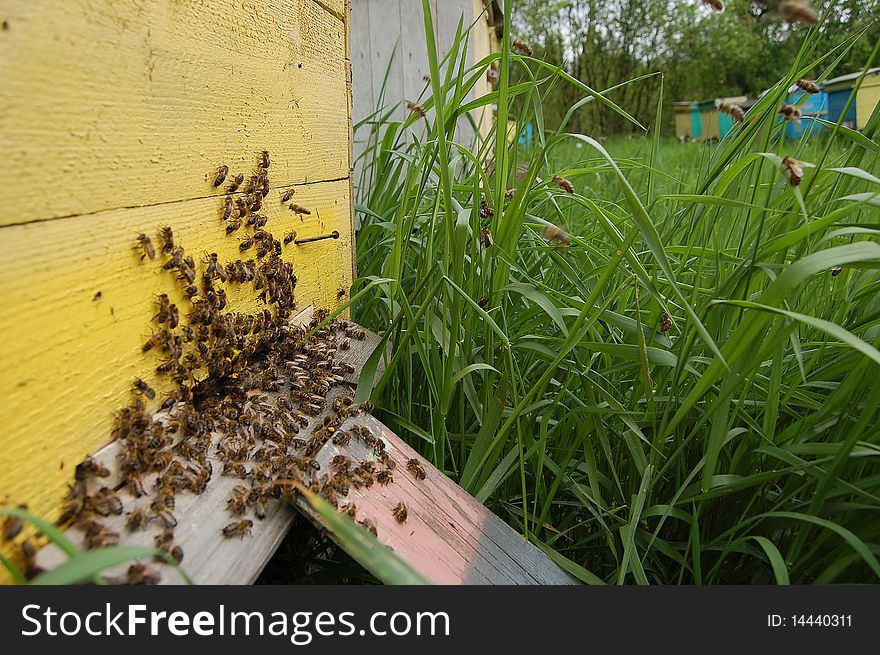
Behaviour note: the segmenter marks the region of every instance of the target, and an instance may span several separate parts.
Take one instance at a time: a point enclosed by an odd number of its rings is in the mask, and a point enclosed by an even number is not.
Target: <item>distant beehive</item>
[[[854,100],[847,111],[842,122],[844,126],[856,129],[863,130],[874,110],[880,102],[880,68],[872,68],[865,74],[859,89]],[[846,106],[858,78],[862,76],[862,71],[842,75],[825,81],[822,86],[828,95],[828,121],[837,122]]]
[[[172,226],[177,241],[198,261],[215,251],[222,262],[238,259],[245,229],[226,235],[222,214],[229,183],[238,173],[252,175],[262,150],[271,153],[270,188],[261,211],[269,219],[265,229],[279,239],[293,229],[303,239],[336,232],[339,237],[286,246],[282,256],[296,266],[298,306],[335,307],[339,287],[349,288],[353,274],[348,27],[348,0],[287,0],[250,4],[175,2],[171,0],[108,2],[11,0],[5,4],[0,49],[4,83],[0,89],[0,124],[5,162],[5,192],[0,200],[0,285],[5,293],[0,315],[0,419],[4,432],[0,474],[0,504],[26,502],[34,512],[55,520],[75,464],[109,440],[112,410],[129,402],[133,378],[155,379],[156,360],[141,353],[157,294],[169,291],[168,273],[135,250],[137,234],[149,234],[158,248],[158,227]],[[261,305],[230,290],[230,308],[253,311]],[[291,188],[294,202],[312,213],[291,212],[281,198]],[[212,184],[219,166],[229,166],[228,180],[216,189]],[[171,298],[184,312],[189,303],[177,286]]]

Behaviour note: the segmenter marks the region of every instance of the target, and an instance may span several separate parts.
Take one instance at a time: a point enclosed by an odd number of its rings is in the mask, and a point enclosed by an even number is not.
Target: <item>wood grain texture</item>
[[[8,28],[0,36],[0,145],[4,151],[7,188],[16,190],[0,198],[0,226],[217,195],[208,179],[222,162],[235,171],[252,169],[254,151],[270,150],[274,182],[285,185],[347,178],[349,174],[349,124],[344,0],[246,0],[240,3],[121,0],[110,2],[94,0],[10,0],[3,5]]]
[[[187,304],[172,273],[163,270],[161,255],[155,261],[143,260],[133,247],[138,232],[155,235],[160,225],[172,226],[177,240],[197,261],[216,251],[223,263],[254,252],[239,252],[239,241],[246,229],[226,236],[220,219],[221,201],[214,197],[148,207],[113,210],[95,215],[2,228],[0,283],[7,299],[0,307],[0,323],[4,337],[0,342],[0,419],[4,429],[4,455],[0,460],[0,502],[27,503],[31,510],[52,520],[57,518],[73,465],[108,441],[113,411],[129,402],[132,380],[141,376],[161,392],[171,387],[154,372],[159,356],[140,351],[150,332],[156,294],[168,292],[184,314]],[[336,307],[338,288],[351,286],[351,212],[348,180],[298,186],[293,200],[313,210],[311,216],[297,216],[278,201],[281,190],[271,189],[262,210],[270,219],[265,228],[279,238],[292,229],[304,237],[338,230],[340,238],[284,247],[283,258],[293,261],[298,278],[297,299],[299,306]],[[254,310],[259,307],[253,288],[227,284],[231,310]]]

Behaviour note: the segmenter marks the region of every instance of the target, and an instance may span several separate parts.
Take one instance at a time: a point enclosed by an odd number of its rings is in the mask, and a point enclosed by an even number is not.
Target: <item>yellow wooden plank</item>
[[[27,503],[35,513],[55,519],[75,464],[108,441],[112,412],[130,401],[131,380],[142,376],[160,392],[171,384],[160,384],[154,370],[159,356],[141,353],[141,346],[150,334],[155,295],[173,290],[172,299],[184,312],[187,305],[171,272],[162,270],[161,261],[142,260],[133,247],[137,233],[155,234],[161,225],[172,226],[177,240],[197,261],[216,251],[223,262],[237,259],[245,228],[227,237],[220,217],[221,201],[216,198],[203,198],[155,206],[112,210],[88,216],[5,227],[0,232],[0,285],[6,299],[0,308],[0,423],[3,427],[3,455],[0,459],[0,502]],[[349,288],[352,278],[351,250],[352,230],[350,182],[346,180],[298,186],[293,199],[313,212],[309,217],[295,214],[279,201],[282,190],[273,187],[262,210],[270,219],[265,228],[279,238],[292,229],[304,237],[339,231],[340,238],[284,247],[283,258],[293,261],[298,278],[298,306],[336,307],[339,287]],[[261,307],[251,287],[239,289],[229,283],[230,309],[252,311]]]
[[[346,23],[314,0],[265,0],[240,2],[176,2],[169,0],[116,0],[107,3],[84,0],[9,0],[3,4],[7,28],[0,39],[0,141],[3,150],[6,192],[0,200],[0,226],[201,197],[217,193],[207,181],[211,171],[224,162],[234,171],[251,169],[253,151],[265,148],[271,151],[273,183],[286,184],[342,179],[349,175],[349,131],[345,49]],[[345,8],[344,0],[323,3],[332,9]]]
[[[864,130],[875,108],[880,102],[880,73],[874,73],[876,74],[866,75],[856,97],[856,108],[857,126],[859,130]]]

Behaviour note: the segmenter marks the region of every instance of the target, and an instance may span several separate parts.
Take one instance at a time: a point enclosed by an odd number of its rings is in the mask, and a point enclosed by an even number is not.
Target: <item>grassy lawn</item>
[[[353,317],[390,340],[394,355],[376,388],[363,382],[358,396],[372,395],[380,417],[453,478],[583,581],[597,583],[762,583],[875,582],[880,575],[880,383],[880,244],[878,111],[861,134],[832,126],[825,137],[800,142],[783,140],[776,112],[787,87],[805,71],[824,68],[834,53],[814,53],[808,36],[790,71],[750,112],[734,133],[716,145],[681,144],[655,134],[602,141],[543,124],[541,96],[567,80],[542,62],[504,50],[499,56],[501,81],[493,97],[501,125],[509,113],[535,123],[537,138],[531,150],[490,138],[459,144],[455,127],[471,77],[484,74],[489,60],[468,71],[455,51],[440,61],[429,44],[432,84],[425,91],[427,119],[413,113],[403,125],[379,113],[359,127],[356,138],[369,140],[357,196],[359,280],[353,290]],[[799,186],[781,164],[784,155],[806,162]],[[584,97],[624,114],[626,109],[584,87]]]

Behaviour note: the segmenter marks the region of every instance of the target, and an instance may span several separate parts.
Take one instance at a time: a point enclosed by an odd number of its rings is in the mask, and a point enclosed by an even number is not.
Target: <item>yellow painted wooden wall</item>
[[[864,130],[874,110],[880,102],[880,72],[867,74],[862,82],[856,97],[856,108],[857,126],[859,130]]]
[[[32,511],[55,520],[75,464],[108,441],[112,412],[130,401],[130,385],[136,376],[155,382],[156,359],[141,354],[155,295],[177,287],[156,262],[144,262],[133,248],[137,233],[156,234],[159,226],[171,225],[178,240],[196,260],[216,251],[223,262],[237,258],[239,233],[226,237],[221,219],[222,193],[210,184],[220,163],[250,175],[260,151],[269,150],[271,191],[263,204],[269,230],[278,238],[293,228],[303,237],[338,231],[341,238],[285,248],[284,257],[294,261],[299,305],[335,306],[337,289],[350,286],[353,274],[348,27],[348,0],[257,0],[237,2],[167,0],[6,0],[0,9],[0,143],[2,147],[4,191],[0,196],[0,444],[0,503],[27,503]],[[281,193],[295,187],[294,201],[312,210],[311,216],[297,216],[280,202]],[[256,309],[254,301],[230,296],[232,309]],[[180,293],[172,299],[185,308]]]

